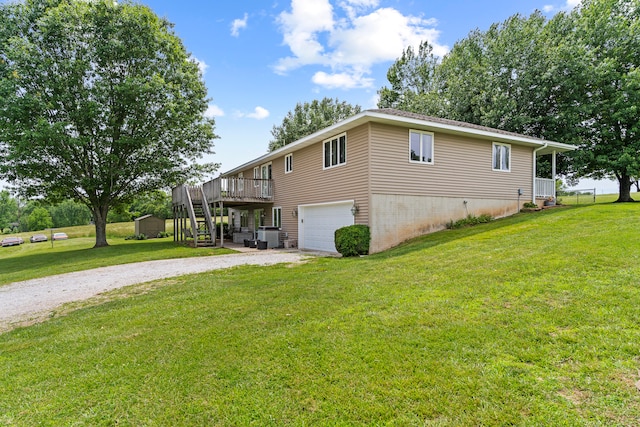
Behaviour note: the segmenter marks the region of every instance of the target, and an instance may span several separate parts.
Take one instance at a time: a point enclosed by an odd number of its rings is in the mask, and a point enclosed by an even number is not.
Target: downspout
[[[536,204],[536,180],[537,158],[537,152],[546,148],[547,148],[548,144],[549,143],[545,143],[543,146],[533,150],[533,178],[532,182],[533,182],[532,188],[533,186],[532,197],[532,203]]]

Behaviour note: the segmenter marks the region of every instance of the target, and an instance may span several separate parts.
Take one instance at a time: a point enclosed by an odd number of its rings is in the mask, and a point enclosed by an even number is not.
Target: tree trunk
[[[108,206],[93,207],[93,215],[95,227],[96,235],[96,242],[94,248],[104,247],[109,246],[106,237],[106,230],[107,216],[109,208]]]
[[[632,182],[630,177],[626,175],[623,175],[618,178],[619,182],[619,197],[616,201],[616,203],[621,202],[634,202],[630,195],[630,193]]]

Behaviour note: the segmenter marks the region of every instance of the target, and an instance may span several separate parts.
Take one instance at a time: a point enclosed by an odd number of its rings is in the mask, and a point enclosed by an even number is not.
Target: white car
[[[30,240],[31,243],[44,242],[48,241],[48,237],[44,234],[34,234],[36,235],[32,235],[29,240]]]
[[[20,237],[7,237],[3,239],[2,238],[1,245],[2,247],[15,246],[24,243],[23,239]]]

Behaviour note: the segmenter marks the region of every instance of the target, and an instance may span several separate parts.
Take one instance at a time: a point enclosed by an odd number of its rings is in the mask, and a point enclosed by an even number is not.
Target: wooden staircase
[[[194,240],[194,247],[208,247],[215,246],[216,232],[207,200],[201,186],[196,187],[192,187],[186,192],[187,206],[187,210],[191,226],[191,233]]]

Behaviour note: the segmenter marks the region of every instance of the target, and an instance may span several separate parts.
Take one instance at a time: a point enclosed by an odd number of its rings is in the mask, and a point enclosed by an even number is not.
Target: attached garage
[[[317,250],[329,252],[337,252],[334,243],[334,234],[336,229],[346,226],[354,224],[354,217],[351,211],[354,201],[343,201],[339,202],[313,205],[304,205],[299,207],[299,247],[302,249],[313,250]]]

